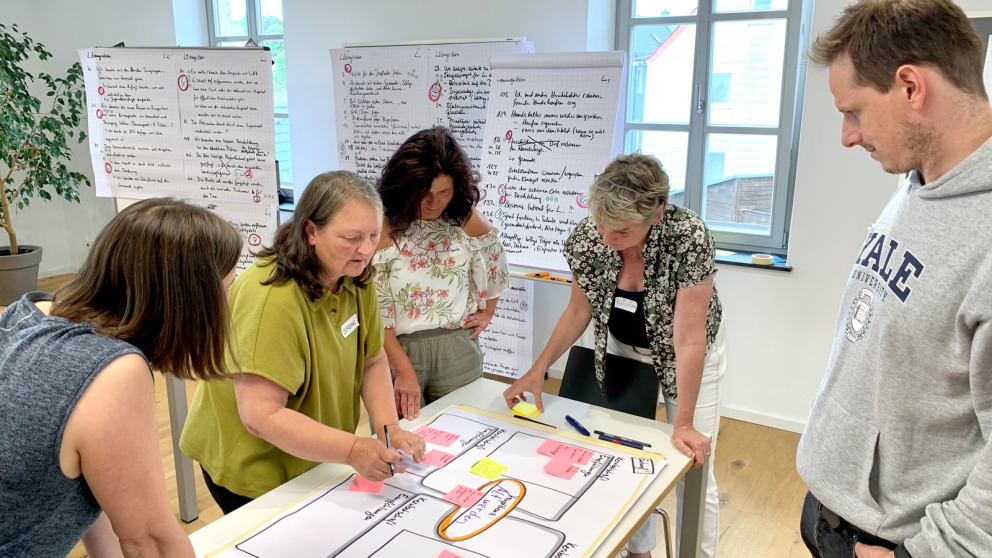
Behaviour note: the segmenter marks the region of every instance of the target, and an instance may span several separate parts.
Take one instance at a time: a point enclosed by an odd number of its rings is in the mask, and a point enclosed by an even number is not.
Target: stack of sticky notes
[[[513,414],[520,415],[530,418],[535,418],[539,416],[540,412],[536,406],[528,402],[521,401],[513,407]]]
[[[594,454],[592,451],[560,442],[549,438],[537,449],[537,453],[551,458],[543,469],[549,474],[569,481],[580,468],[589,462]]]

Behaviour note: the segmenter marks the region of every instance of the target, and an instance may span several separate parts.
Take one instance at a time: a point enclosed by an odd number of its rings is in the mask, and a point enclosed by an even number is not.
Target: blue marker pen
[[[573,427],[581,434],[585,436],[590,436],[590,432],[584,427],[576,420],[566,414],[565,418],[568,423]]]
[[[621,439],[614,438],[604,434],[600,434],[598,439],[605,441],[629,447],[636,449],[643,450],[643,446],[639,444]]]

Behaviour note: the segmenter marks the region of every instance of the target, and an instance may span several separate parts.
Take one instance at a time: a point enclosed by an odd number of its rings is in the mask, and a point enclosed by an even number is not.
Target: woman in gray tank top
[[[243,243],[232,225],[207,210],[170,199],[148,199],[124,209],[102,230],[75,278],[54,296],[30,292],[0,314],[0,431],[0,557],[66,555],[81,537],[89,555],[193,556],[192,546],[169,506],[159,447],[152,368],[185,379],[211,379],[224,376],[228,334],[227,293]]]

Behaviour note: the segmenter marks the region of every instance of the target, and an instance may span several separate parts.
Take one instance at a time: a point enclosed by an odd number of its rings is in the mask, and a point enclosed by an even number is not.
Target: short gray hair
[[[639,153],[619,155],[596,177],[589,190],[590,200],[590,212],[595,222],[602,224],[617,224],[632,221],[648,225],[657,215],[657,210],[659,206],[668,202],[670,184],[668,176],[657,158]]]

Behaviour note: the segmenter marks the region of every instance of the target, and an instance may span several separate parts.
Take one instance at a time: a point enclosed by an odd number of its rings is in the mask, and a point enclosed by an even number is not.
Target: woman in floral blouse
[[[589,192],[591,217],[581,221],[566,242],[564,252],[574,278],[570,300],[547,345],[530,370],[503,393],[510,408],[531,393],[542,412],[541,391],[546,371],[578,338],[594,319],[596,377],[603,386],[607,351],[654,365],[659,378],[666,405],[667,422],[673,426],[672,442],[678,450],[693,458],[697,467],[711,459],[716,446],[720,412],[720,385],[725,367],[723,332],[720,328],[722,309],[714,284],[714,243],[703,220],[688,210],[668,204],[669,179],[656,158],[640,154],[620,155],[593,182]],[[711,466],[707,484],[703,529],[703,556],[715,556],[718,528],[718,496]],[[656,540],[654,521],[647,521],[626,546],[634,557],[650,556]],[[677,488],[679,525],[681,521],[683,485]]]
[[[409,419],[417,417],[422,406],[482,376],[482,355],[477,338],[493,318],[499,296],[510,287],[504,250],[496,231],[475,206],[479,200],[478,173],[473,171],[468,157],[446,128],[436,127],[419,131],[404,142],[386,164],[378,185],[385,209],[385,220],[378,250],[373,260],[382,318],[385,326],[385,348],[395,379],[394,390],[398,412]]]

